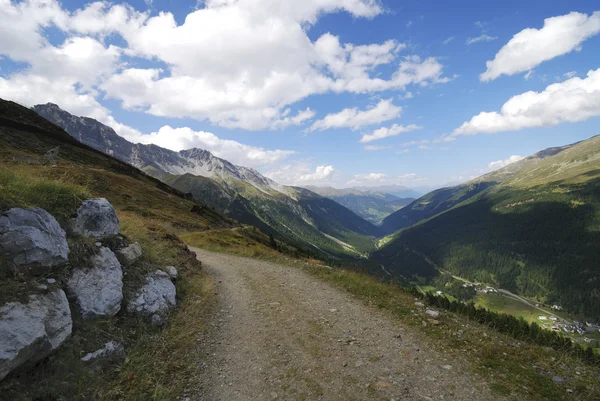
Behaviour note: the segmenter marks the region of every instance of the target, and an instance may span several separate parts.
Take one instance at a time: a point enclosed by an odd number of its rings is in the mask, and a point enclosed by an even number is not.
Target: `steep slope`
[[[573,145],[569,145],[562,147],[557,147],[544,150],[499,170],[482,176],[462,185],[438,189],[423,196],[401,209],[389,215],[382,221],[381,228],[385,234],[391,234],[403,228],[411,226],[418,222],[450,209],[464,201],[473,198],[492,187],[510,180],[516,176],[521,171],[533,169],[543,160],[568,148]]]
[[[328,198],[346,207],[364,219],[374,224],[380,224],[384,218],[412,202],[415,198],[400,198],[391,194],[368,189],[362,190],[355,188],[338,189],[330,187],[326,187],[306,186],[306,188],[320,195]]]
[[[596,318],[600,318],[600,249],[597,244],[600,240],[600,137],[594,137],[583,142],[542,152],[513,165],[473,181],[472,186],[494,183],[443,212],[399,232],[385,245],[371,256],[374,261],[384,265],[387,271],[403,275],[436,276],[438,268],[469,279],[494,285],[544,302],[560,304],[569,311]]]
[[[379,229],[336,202],[327,203],[327,207],[311,208],[311,204],[325,202],[324,198],[307,191],[281,185],[252,169],[235,165],[202,149],[192,149],[176,152],[153,145],[134,144],[117,135],[112,129],[90,118],[73,116],[52,103],[44,105],[38,105],[33,108],[40,115],[63,128],[75,138],[105,153],[113,156],[142,170],[185,193],[190,193],[194,198],[243,223],[253,225],[277,236],[283,240],[300,246],[312,248],[330,256],[358,256],[374,249],[374,237],[380,234]]]

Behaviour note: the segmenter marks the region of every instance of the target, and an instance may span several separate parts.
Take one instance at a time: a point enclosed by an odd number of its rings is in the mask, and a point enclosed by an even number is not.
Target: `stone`
[[[24,209],[12,208],[0,216],[0,253],[8,262],[13,264],[18,272],[39,271],[45,271],[67,262],[69,251],[65,232],[53,216],[43,209],[39,208],[30,208]]]
[[[552,379],[553,382],[558,383],[562,383],[566,380],[562,377],[560,376],[553,376]]]
[[[56,283],[56,279],[52,278],[48,278],[47,281],[48,284],[52,284]]]
[[[113,252],[109,248],[103,247],[99,249],[99,253],[91,258],[92,268],[75,270],[69,279],[67,285],[69,295],[75,299],[80,309],[83,318],[90,319],[106,316],[111,317],[118,313],[121,307],[121,302],[123,298],[123,274],[121,265]]]
[[[99,367],[104,364],[117,361],[125,357],[125,352],[124,348],[122,344],[114,341],[109,341],[103,348],[91,353],[86,354],[85,356],[81,358],[82,361],[91,363]]]
[[[118,259],[122,266],[126,267],[131,265],[137,261],[142,255],[142,249],[139,243],[136,242],[126,247],[121,249],[120,249],[115,252]]]
[[[440,315],[441,314],[437,311],[430,309],[428,309],[424,312],[428,315],[433,318],[438,318]]]
[[[176,306],[176,289],[168,274],[160,270],[148,274],[146,278],[146,284],[138,290],[138,291],[128,303],[127,308],[128,312],[133,313],[139,313],[150,317],[152,324],[159,325],[163,324],[170,309]]]
[[[450,365],[441,365],[440,368],[446,370],[452,370],[452,366]]]
[[[166,269],[167,272],[172,279],[176,279],[178,276],[178,270],[173,266],[167,266]]]
[[[425,305],[421,302],[415,302],[414,305],[420,307],[424,307]]]
[[[44,295],[38,294],[29,296],[29,302],[25,303],[17,302],[8,303],[0,307],[0,380],[17,367],[26,364],[32,364],[45,358],[58,348],[70,335],[72,331],[72,319],[68,301],[66,295],[61,289]]]
[[[120,223],[116,212],[111,204],[104,198],[97,198],[84,201],[78,210],[75,217],[71,220],[71,230],[75,233],[98,239],[104,239],[118,234],[120,229]]]

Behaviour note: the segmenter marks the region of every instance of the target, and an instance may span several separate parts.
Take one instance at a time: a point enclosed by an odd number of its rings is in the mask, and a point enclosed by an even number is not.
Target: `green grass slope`
[[[501,181],[449,207],[447,211],[428,218],[411,227],[400,231],[380,249],[372,255],[372,261],[386,265],[386,270],[405,275],[433,276],[438,274],[433,265],[465,278],[490,284],[548,303],[558,303],[570,311],[589,317],[600,318],[600,202],[600,136],[574,145],[551,150],[542,157],[528,158],[519,165],[484,176],[470,184],[477,185]]]

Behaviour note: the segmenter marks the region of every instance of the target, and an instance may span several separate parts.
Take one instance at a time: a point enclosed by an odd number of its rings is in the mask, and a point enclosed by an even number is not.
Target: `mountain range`
[[[414,197],[417,193],[409,188],[398,186],[375,188],[356,187],[352,188],[337,189],[332,187],[327,187],[307,186],[306,188],[320,195],[327,197],[348,208],[358,215],[375,224],[381,224],[382,220],[391,214],[414,201]],[[413,197],[399,197],[389,192],[404,195],[413,195]]]
[[[375,236],[380,235],[380,229],[334,201],[303,188],[280,185],[253,169],[235,165],[203,149],[190,149],[177,152],[154,145],[135,144],[121,137],[111,128],[91,118],[75,116],[63,110],[55,104],[34,105],[33,110],[43,117],[62,128],[77,140],[140,169],[183,192],[191,194],[194,198],[243,223],[254,225],[290,243],[303,246],[336,258],[347,256],[358,257],[375,248]]]
[[[600,187],[600,135],[575,144],[547,149],[497,171],[482,176],[463,185],[436,190],[420,198],[386,218],[381,226],[385,231],[394,233],[383,241],[384,245],[370,256],[372,261],[385,266],[386,271],[406,277],[433,277],[443,271],[471,280],[495,286],[547,303],[555,303],[574,313],[589,317],[600,318]]]
[[[367,268],[412,281],[432,280],[442,272],[505,289],[541,302],[561,304],[567,311],[600,319],[600,246],[600,136],[574,144],[546,149],[522,160],[463,184],[436,190],[422,196],[385,217],[379,228],[356,214],[361,214],[374,222],[398,201],[397,197],[382,189],[355,188],[340,190],[332,188],[302,188],[280,185],[254,170],[234,165],[199,148],[176,152],[153,145],[133,144],[120,137],[110,128],[92,119],[73,116],[53,104],[34,106],[36,112],[63,128],[76,139],[132,165],[238,221],[255,226],[294,246],[338,258],[360,258]]]

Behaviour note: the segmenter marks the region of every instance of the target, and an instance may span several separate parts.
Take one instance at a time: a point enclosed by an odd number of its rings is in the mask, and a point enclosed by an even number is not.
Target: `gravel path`
[[[216,281],[220,305],[215,312],[213,328],[202,341],[200,348],[204,361],[199,370],[201,386],[194,400],[365,400],[499,400],[498,395],[492,394],[486,385],[468,373],[466,361],[453,359],[429,349],[415,329],[404,327],[390,315],[365,304],[296,268],[192,248]]]

